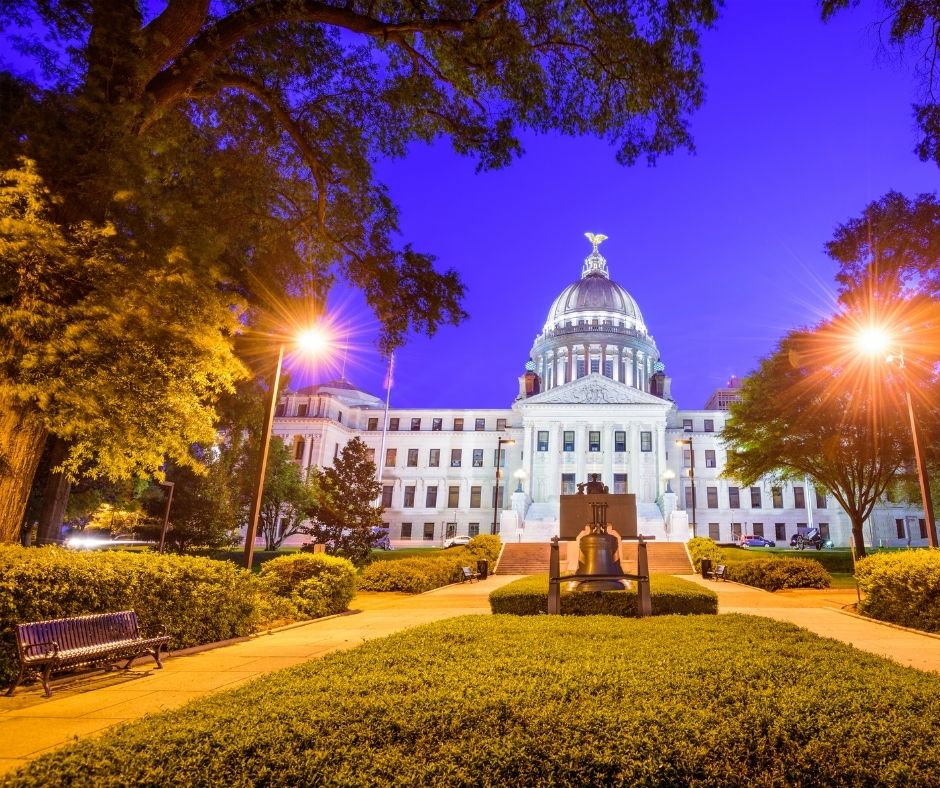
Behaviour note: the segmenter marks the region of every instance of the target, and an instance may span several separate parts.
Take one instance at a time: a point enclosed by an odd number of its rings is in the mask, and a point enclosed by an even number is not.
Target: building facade
[[[389,536],[394,546],[440,544],[446,536],[497,532],[508,541],[546,541],[558,532],[559,495],[575,492],[578,482],[600,479],[614,493],[636,494],[639,532],[667,541],[686,541],[694,534],[728,542],[748,533],[787,543],[796,532],[815,527],[838,546],[850,543],[851,521],[829,492],[815,488],[810,480],[782,483],[767,479],[747,488],[721,476],[727,452],[719,437],[740,384],[734,379],[713,394],[703,410],[681,410],[670,396],[670,380],[637,303],[623,287],[612,280],[598,246],[604,236],[589,236],[594,248],[583,264],[580,278],[564,288],[549,308],[547,319],[532,346],[516,399],[507,409],[388,408],[382,400],[341,379],[283,394],[276,412],[274,428],[303,469],[331,464],[347,441],[359,436],[370,448],[378,469]],[[875,510],[866,527],[867,545],[927,545],[927,534],[922,512],[886,503]]]

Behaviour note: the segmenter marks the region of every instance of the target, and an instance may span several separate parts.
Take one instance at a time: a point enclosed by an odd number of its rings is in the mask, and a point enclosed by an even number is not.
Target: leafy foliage
[[[681,579],[666,575],[650,575],[652,615],[691,614],[718,614],[718,597],[713,591]],[[587,591],[569,592],[563,589],[561,596],[561,615],[605,615],[636,617],[638,608],[638,592],[635,582],[631,588],[620,591]],[[517,580],[491,592],[489,598],[493,614],[538,615],[547,613],[548,589],[548,575],[536,575]]]
[[[788,588],[828,588],[831,584],[831,577],[821,563],[811,559],[771,558],[730,563],[726,565],[727,579],[769,591],[775,591]]]
[[[940,551],[933,549],[919,549],[874,554],[857,563],[856,578],[865,596],[859,606],[859,612],[870,617],[930,632],[940,632]]]
[[[463,785],[935,785],[940,768],[940,751],[931,745],[940,713],[940,679],[780,622],[744,615],[654,618],[470,616],[421,627],[295,667],[168,712],[125,725],[42,756],[6,779],[13,786],[90,783],[99,786],[135,785],[154,780],[205,785],[236,785],[265,774],[284,784]],[[825,681],[793,681],[795,676],[824,676]]]
[[[268,451],[263,497],[259,515],[258,527],[265,540],[265,551],[277,550],[286,538],[298,533],[308,533],[307,513],[314,500],[312,487],[303,477],[300,467],[293,461],[290,451],[276,435],[271,441]],[[253,480],[255,474],[251,473],[247,478]],[[255,491],[249,490],[247,495],[253,495]]]
[[[724,557],[723,552],[712,539],[705,537],[695,537],[687,542],[687,548],[692,559],[695,571],[700,573],[702,559],[705,558],[711,560],[715,566],[723,562]]]
[[[264,563],[259,574],[259,584],[270,593],[288,600],[299,612],[298,618],[316,618],[341,612],[346,610],[355,593],[356,577],[355,567],[346,559],[320,554],[299,553],[273,559]]]

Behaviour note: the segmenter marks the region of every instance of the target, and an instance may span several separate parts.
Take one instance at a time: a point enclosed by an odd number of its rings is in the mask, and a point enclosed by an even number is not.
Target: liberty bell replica
[[[577,575],[597,576],[611,578],[594,580],[589,579],[567,583],[565,588],[569,591],[595,591],[624,590],[625,582],[609,576],[620,576],[624,574],[619,562],[617,538],[607,532],[607,503],[599,502],[592,502],[592,522],[585,526],[591,530],[579,538],[580,550]]]

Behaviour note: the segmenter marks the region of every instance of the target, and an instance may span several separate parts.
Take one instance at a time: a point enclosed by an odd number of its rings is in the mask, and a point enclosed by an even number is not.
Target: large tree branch
[[[142,87],[151,81],[166,65],[179,55],[196,36],[208,17],[209,0],[170,0],[163,12],[142,29],[143,36],[139,76]]]
[[[170,63],[147,84],[146,92],[152,99],[157,110],[164,108],[191,89],[204,77],[215,62],[239,42],[264,29],[286,22],[304,22],[329,25],[365,35],[386,39],[391,36],[413,33],[461,32],[471,28],[505,3],[505,0],[488,0],[481,2],[469,17],[461,19],[437,19],[390,22],[357,13],[346,7],[337,7],[313,0],[265,0],[229,14],[196,37],[174,62]]]

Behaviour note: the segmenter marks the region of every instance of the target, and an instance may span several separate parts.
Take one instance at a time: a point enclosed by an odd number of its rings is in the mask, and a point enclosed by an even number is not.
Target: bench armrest
[[[30,652],[35,649],[47,649],[51,646],[51,649],[37,656],[53,658],[58,655],[59,647],[58,642],[52,641],[39,643],[22,645],[21,648],[21,652],[24,657],[28,657],[33,656]]]

